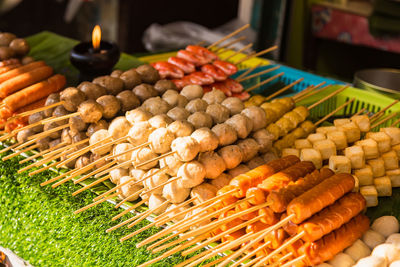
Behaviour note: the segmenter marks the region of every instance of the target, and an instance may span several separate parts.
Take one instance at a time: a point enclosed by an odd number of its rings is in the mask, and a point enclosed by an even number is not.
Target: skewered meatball
[[[109,76],[102,76],[95,78],[93,81],[94,84],[97,84],[104,87],[106,89],[107,93],[114,96],[124,90],[124,83],[121,79]]]
[[[166,127],[171,123],[173,122],[173,120],[165,114],[159,114],[149,119],[148,121],[153,128],[157,128]]]
[[[225,99],[221,104],[230,110],[231,117],[232,116],[238,114],[245,108],[244,105],[244,104],[239,98],[235,97],[229,97]]]
[[[52,116],[55,117],[59,117],[70,114],[63,106],[57,106],[54,110]],[[68,123],[68,119],[66,119],[62,120],[56,121],[56,124],[60,126]]]
[[[151,147],[154,152],[160,154],[166,153],[166,152],[170,151],[170,148],[172,143],[176,136],[165,128],[158,128],[150,134],[148,139],[151,143]]]
[[[199,85],[187,85],[181,90],[180,94],[186,97],[189,101],[200,98],[203,96],[203,88]]]
[[[185,106],[186,110],[187,110],[191,113],[199,112],[201,111],[205,112],[208,106],[207,102],[201,99],[193,99]]]
[[[136,71],[141,77],[143,82],[146,83],[154,84],[155,83],[159,80],[160,80],[160,76],[158,72],[155,68],[150,65],[140,65],[136,70]]]
[[[16,35],[15,35],[11,33],[6,32],[2,32],[1,34],[0,32],[0,46],[9,46],[12,41],[17,38]]]
[[[139,107],[141,103],[139,99],[136,96],[131,90],[126,90],[121,92],[115,97],[119,100],[121,107],[121,111],[124,113],[135,108]]]
[[[27,141],[28,141],[28,137],[29,137],[35,134],[35,132],[31,129],[26,129],[19,131],[17,134],[17,142],[22,144],[23,143]]]
[[[229,110],[225,107],[220,104],[216,103],[209,105],[206,110],[206,113],[210,115],[213,119],[214,124],[222,123],[226,121],[229,118],[230,114]]]
[[[103,155],[111,151],[112,147],[112,145],[107,146],[99,149],[96,147],[103,145],[107,143],[110,136],[109,132],[108,131],[104,129],[101,129],[95,132],[90,136],[89,143],[91,145],[98,143],[98,146],[93,147],[91,150],[91,152],[96,154]]]
[[[168,218],[170,218],[171,221],[176,223],[185,218],[185,213],[182,212],[186,210],[189,208],[189,205],[188,205],[181,207],[177,207],[180,206],[176,204],[172,204],[166,209],[165,213]]]
[[[81,156],[76,160],[75,165],[75,169],[80,169],[88,165],[89,163],[90,165],[90,156],[87,152],[87,154],[85,154]]]
[[[154,168],[147,172],[145,176],[150,178],[144,180],[143,183],[146,189],[151,189],[160,185],[168,181],[169,177],[168,175],[163,172],[159,172],[155,174],[152,174],[159,170],[158,168]],[[152,191],[152,194],[162,195],[162,193],[163,187],[159,187],[159,188]]]
[[[169,206],[167,205],[163,205],[163,203],[167,200],[160,195],[151,194],[149,198],[149,202],[148,205],[149,209],[152,209],[154,214],[159,215],[163,214],[167,208]],[[142,198],[144,197],[142,196],[141,196]],[[157,208],[158,207],[160,208]]]
[[[152,114],[142,109],[138,108],[135,109],[127,112],[126,112],[125,116],[128,121],[133,125],[136,123],[140,122],[147,121],[152,117]]]
[[[234,128],[233,129],[230,125],[223,123],[222,124],[218,124],[213,127],[212,130],[216,135],[219,139],[219,145],[221,146],[225,146],[234,143],[237,139],[237,133]]]
[[[257,142],[259,145],[259,152],[261,153],[265,153],[269,151],[272,147],[272,146],[274,139],[274,135],[273,135],[268,131],[265,129],[260,129],[252,134],[252,138],[254,138]]]
[[[128,170],[123,168],[118,168],[110,171],[110,181],[115,184],[119,184],[120,183],[120,179],[125,176],[129,176]],[[132,178],[134,179],[133,176]]]
[[[78,111],[81,117],[85,123],[95,123],[101,119],[102,117],[103,111],[103,107],[95,101],[93,100],[88,100],[81,103],[78,108]]]
[[[115,146],[113,150],[113,155],[115,155],[123,153],[133,148],[134,147],[132,144],[128,143],[120,143]],[[128,152],[115,158],[116,159],[118,163],[123,163],[131,159],[132,152]]]
[[[123,82],[124,84],[125,89],[131,90],[136,86],[142,83],[142,81],[141,76],[137,73],[135,69],[131,69],[122,73],[119,77]]]
[[[60,126],[55,122],[52,122],[44,124],[44,128],[43,128],[44,130],[43,131],[45,132],[58,127]],[[53,132],[48,135],[50,138],[55,139],[60,138],[61,136],[61,130],[55,132]]]
[[[86,129],[88,126],[82,119],[79,115],[74,117],[69,118],[69,123],[68,121],[71,130],[79,132],[82,131],[86,130]]]
[[[176,176],[179,168],[183,163],[178,159],[172,155],[170,156],[168,156],[160,160],[160,166],[161,168],[168,167],[166,171],[167,174],[171,176]]]
[[[163,191],[163,197],[170,201],[172,203],[180,203],[184,201],[189,195],[191,190],[187,188],[183,188],[177,181],[174,181],[164,186]]]
[[[131,125],[129,121],[123,116],[122,116],[115,118],[110,124],[108,130],[109,133],[112,137],[115,140],[127,135],[131,127]]]
[[[49,106],[56,103],[60,102],[60,94],[58,93],[51,93],[47,98],[45,104],[45,106]],[[49,117],[53,115],[52,114],[54,110],[54,108],[50,108],[43,111],[45,117]]]
[[[64,101],[63,105],[65,109],[71,112],[76,112],[78,108],[79,105],[86,100],[86,96],[83,92],[78,89],[74,87],[69,87],[65,89],[60,93],[60,101]]]
[[[94,166],[94,168],[98,169],[99,168],[100,168],[106,164],[107,162],[103,157],[102,155],[92,153],[90,156],[91,162],[96,162]]]
[[[177,120],[179,121],[175,121],[168,126],[167,129],[177,137],[181,137],[188,136],[193,132],[193,127],[189,122],[185,121]]]
[[[37,112],[31,115],[30,114],[28,121],[30,125],[38,122],[43,120],[45,117],[45,116],[43,112]],[[36,126],[31,128],[35,133],[38,133],[43,131],[43,126],[44,125],[40,124]]]
[[[228,119],[225,123],[229,125],[236,130],[237,134],[238,137],[242,139],[246,138],[251,132],[253,128],[253,121],[246,116],[241,114],[237,114],[232,117]]]
[[[149,136],[153,131],[154,130],[151,126],[147,121],[143,121],[145,122],[139,122],[135,124],[129,129],[128,136],[128,141],[135,147],[144,143],[148,141]]]
[[[194,160],[194,161],[189,162],[182,165],[179,169],[177,175],[177,176],[181,178],[178,180],[179,185],[183,187],[184,188],[191,188],[196,186],[202,183],[203,182],[205,177],[206,171],[203,165],[199,162]]]
[[[218,190],[229,184],[229,183],[232,178],[229,174],[223,173],[215,179],[210,180],[211,185],[215,186]]]
[[[166,101],[157,96],[158,97],[153,97],[148,99],[144,101],[141,107],[142,108],[153,115],[166,114],[171,107],[170,106]]]
[[[201,98],[205,101],[210,105],[216,103],[222,103],[226,98],[225,94],[220,90],[214,89],[212,91],[205,93],[203,97]]]
[[[115,70],[111,72],[110,76],[112,77],[119,78],[122,74],[124,71],[120,70]]]
[[[49,149],[50,145],[49,145],[51,141],[51,138],[47,136],[43,138],[40,138],[40,139],[36,141],[36,144],[40,145],[39,146],[39,150],[41,151]]]
[[[176,106],[180,107],[184,107],[187,105],[188,101],[185,96],[180,95],[177,91],[173,90],[168,90],[162,95],[162,99],[166,101],[171,107],[176,107]]]
[[[66,144],[72,144],[72,136],[71,138],[69,131],[70,133],[70,129],[66,128],[62,130],[61,137],[60,137],[62,142]]]
[[[164,80],[160,80],[155,83],[154,88],[160,95],[164,93],[168,90],[173,90],[177,91],[178,90],[176,86],[172,81],[163,79]]]
[[[133,185],[128,183],[124,185],[117,191],[121,194],[118,196],[122,199],[128,198],[127,201],[134,201],[139,198],[139,194],[134,194],[137,193],[141,188],[142,190],[142,187],[138,185]],[[122,184],[132,180],[133,179],[129,176],[124,176],[120,178],[120,184]]]
[[[238,165],[236,168],[234,168],[228,171],[229,175],[231,175],[231,177],[235,177],[239,175],[247,172],[250,171],[250,168],[247,166],[243,164]]]
[[[264,154],[263,157],[264,162],[267,163],[278,158],[273,152],[268,152]]]
[[[243,156],[241,148],[237,145],[231,145],[223,147],[222,148],[218,150],[218,153],[222,158],[224,162],[227,169],[232,169],[236,167],[242,162]]]
[[[82,92],[83,92],[87,99],[90,99],[95,100],[100,97],[107,94],[107,90],[102,86],[90,82],[84,81],[86,82],[82,82],[78,87],[78,89]]]
[[[98,122],[90,124],[87,130],[87,136],[89,137],[95,132],[101,129],[106,129],[107,131],[109,124],[104,120],[99,120]]]
[[[259,157],[254,157],[254,158],[247,162],[247,166],[251,169],[257,168],[258,167],[264,164],[265,164],[265,162],[263,158],[258,156]]]
[[[268,125],[265,124],[267,123],[265,111],[262,108],[254,106],[252,106],[243,110],[241,113],[249,118],[253,121],[253,131],[264,128]]]
[[[181,120],[185,120],[189,117],[190,113],[185,108],[179,107],[175,107],[173,108],[167,112],[167,116],[168,116],[174,121]]]
[[[256,156],[259,150],[259,146],[257,142],[252,138],[248,138],[243,140],[238,141],[238,145],[241,149],[243,153],[243,161],[246,162],[253,158],[255,156]]]
[[[190,193],[191,197],[196,199],[194,202],[195,205],[199,204],[208,200],[216,196],[218,189],[214,186],[208,183],[203,183],[193,188],[192,189]]]
[[[187,118],[187,121],[193,125],[195,129],[203,128],[204,127],[211,128],[213,124],[213,120],[211,116],[208,114],[202,111],[198,112],[196,112],[191,115]]]
[[[145,100],[158,95],[157,91],[156,91],[152,85],[146,84],[141,84],[137,86],[132,90],[135,95],[139,98],[141,102],[144,102]]]
[[[157,153],[156,155],[150,148],[146,147],[142,148],[140,148],[134,151],[133,151],[131,160],[132,160],[133,167],[134,166],[138,165],[154,158],[157,157]],[[153,161],[141,167],[140,168],[140,169],[147,170],[156,166],[158,162],[157,161]]]
[[[145,171],[140,169],[136,169],[132,167],[130,167],[129,170],[129,174],[135,181],[139,181],[143,179],[145,176],[146,178],[146,173]]]
[[[216,149],[218,146],[219,139],[218,138],[209,128],[204,127],[204,128],[197,129],[197,130],[193,132],[191,136],[199,143],[200,147],[200,152],[212,151]]]
[[[84,140],[87,139],[85,132],[75,132],[73,135],[70,130],[70,135],[72,138],[72,143],[76,143]],[[81,144],[75,147],[76,150],[80,150],[86,147],[86,144]]]
[[[210,152],[203,152],[199,154],[198,161],[203,164],[206,170],[206,178],[213,179],[217,178],[222,172],[226,170],[226,168],[224,160],[218,154],[213,151],[208,151]]]
[[[175,152],[174,156],[178,158],[180,160],[184,162],[187,162],[192,160],[196,157],[199,152],[200,148],[200,146],[196,140],[193,137],[187,136],[183,137],[178,137],[172,142],[171,146],[171,150]]]
[[[100,97],[95,101],[103,107],[103,117],[107,119],[109,119],[114,118],[121,109],[121,105],[119,101],[115,96],[111,95],[105,95]]]

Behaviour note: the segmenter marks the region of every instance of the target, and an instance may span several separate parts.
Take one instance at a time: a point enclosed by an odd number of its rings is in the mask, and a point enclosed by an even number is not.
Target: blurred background
[[[117,42],[122,51],[134,55],[142,55],[176,50],[188,44],[203,41],[211,42],[247,23],[251,23],[251,29],[245,32],[246,39],[236,46],[237,50],[250,42],[254,43],[253,48],[258,51],[273,45],[279,45],[280,49],[265,56],[276,61],[322,75],[326,75],[346,81],[352,81],[354,72],[360,69],[372,67],[400,67],[400,0],[394,0],[267,0],[206,0],[196,1],[174,0],[167,1],[153,0],[94,0],[90,1],[76,0],[43,0],[39,1],[17,0],[0,0],[0,30],[12,32],[19,36],[24,37],[43,31],[51,31],[78,40],[90,40],[94,24],[101,24],[104,39]]]

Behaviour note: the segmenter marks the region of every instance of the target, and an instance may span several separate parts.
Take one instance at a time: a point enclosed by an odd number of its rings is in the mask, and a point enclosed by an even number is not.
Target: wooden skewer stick
[[[74,181],[74,184],[77,184],[98,173],[110,167],[116,163],[116,161],[112,161],[105,164],[99,168],[97,168],[97,169]]]
[[[253,43],[251,43],[243,47],[237,51],[233,53],[224,59],[226,61],[231,58],[241,53],[246,50],[251,48],[253,45]],[[227,51],[226,49],[225,51]]]
[[[128,199],[135,197],[140,194],[144,191],[144,188],[143,188],[139,190],[125,198],[117,204],[116,204],[115,208],[118,208],[126,202],[130,200]]]
[[[12,138],[10,137],[14,137],[16,134],[12,132],[10,133],[8,133],[0,137],[0,141],[2,141]]]
[[[27,146],[34,144],[37,141],[33,140],[29,140],[31,141],[27,141],[23,143],[18,143],[18,146],[14,147],[12,148],[17,151]]]
[[[308,107],[308,110],[310,110],[315,107],[329,99],[334,96],[345,90],[345,89],[349,87],[349,85],[346,85],[341,88],[333,92],[316,102]]]
[[[371,123],[375,121],[373,120],[382,114],[391,107],[399,102],[399,100],[396,100],[389,105],[381,110],[370,117],[370,121]]]
[[[215,42],[207,47],[209,49],[220,44],[226,40],[236,35],[249,27],[250,27],[250,24],[247,24],[243,26],[231,33],[227,35],[221,39]]]
[[[125,210],[121,213],[117,215],[112,218],[112,221],[114,221],[128,213],[133,210],[140,206],[146,202],[146,199],[142,199],[142,200]]]
[[[251,68],[249,68],[244,72],[236,78],[236,80],[240,79],[246,76],[257,68],[261,66],[263,64],[261,63],[258,64]]]
[[[21,150],[9,155],[2,158],[3,161],[5,161],[21,154],[25,152],[39,147],[41,145],[37,144],[34,144],[34,145],[27,147]]]
[[[351,103],[355,100],[355,98],[351,98],[353,99],[349,100],[331,112],[322,118],[314,124],[315,126],[316,127],[326,120],[327,119],[333,115],[337,112],[345,107]]]
[[[392,123],[390,127],[395,127],[399,122],[400,124],[400,119],[397,120],[393,123]]]
[[[295,101],[295,103],[297,103],[303,100],[312,96],[321,92],[326,89],[330,88],[333,85],[328,85],[324,86],[325,87],[318,89],[320,90],[314,90],[317,88],[313,88],[313,90],[302,96],[297,98]]]
[[[304,254],[288,262],[281,266],[282,267],[288,267],[292,266],[296,263],[306,258],[306,254]]]
[[[111,155],[106,157],[106,160],[114,159],[115,158],[128,153],[136,150],[149,145],[152,143],[150,142],[146,142],[142,144],[127,150],[119,153],[117,154]]]
[[[271,242],[269,241],[261,245],[243,257],[236,261],[230,266],[233,267],[240,266],[238,265],[245,263],[243,262],[250,258],[258,252],[267,247]],[[251,261],[243,265],[243,267],[246,266],[251,266],[259,260],[256,258]]]
[[[393,113],[382,120],[377,122],[373,125],[371,126],[371,130],[372,129],[380,125],[393,118],[397,116],[399,114],[397,113]]]
[[[105,160],[105,156],[99,158],[87,165],[80,169],[75,169],[73,173],[71,175],[77,176],[87,172],[88,171],[94,168],[96,165],[97,164],[102,161]]]
[[[162,208],[168,204],[170,204],[170,202],[168,200],[164,202],[156,207],[152,209],[147,210],[141,217],[134,222],[128,225],[128,226],[126,227],[131,228],[136,225],[140,222],[145,219],[156,210]],[[122,242],[128,239],[133,236],[132,233],[120,239],[121,243]]]
[[[265,70],[248,76],[240,79],[241,80],[237,79],[235,80],[238,82],[242,82],[253,78],[256,77],[260,76],[267,73],[271,72],[280,68],[279,64],[278,66],[272,67]]]
[[[18,163],[22,164],[31,160],[39,157],[55,149],[57,149],[64,146],[65,144],[66,146],[66,142],[62,142],[64,143],[60,143],[53,147],[42,151],[25,159],[22,160]]]
[[[252,58],[260,56],[275,50],[278,49],[278,46],[273,46],[271,47],[266,49],[251,55],[249,55],[235,63],[237,65]]]
[[[143,195],[148,194],[164,186],[177,180],[181,178],[182,177],[174,177],[167,180],[167,181],[156,186],[152,188],[147,190],[142,193]]]
[[[21,145],[23,143],[18,142],[16,143],[1,150],[0,149],[0,153],[3,153],[15,148]]]
[[[246,36],[240,36],[242,37],[238,37],[238,38],[233,40],[229,42],[224,45],[217,47],[217,49],[213,51],[214,53],[218,54],[220,50],[224,50],[224,51],[220,53],[223,53],[224,52],[232,46],[232,45],[242,41],[246,39]]]
[[[70,175],[72,174],[74,170],[70,170],[66,172],[61,174],[46,181],[42,183],[41,182],[41,186],[44,186],[56,181],[60,179]],[[57,183],[56,187],[58,185]]]
[[[201,266],[205,267],[208,267],[215,266],[219,263],[226,259],[229,255],[225,255],[225,256],[219,258],[215,260],[204,265]]]
[[[287,253],[286,255],[279,259],[279,262],[283,262],[293,256],[293,253],[291,252]]]
[[[152,159],[146,161],[134,166],[135,168],[139,168],[155,161],[157,161],[166,157],[172,155],[176,153],[176,151],[170,151]]]
[[[161,220],[161,219],[165,219],[169,214],[174,212],[186,206],[192,202],[198,199],[198,197],[196,196],[193,198],[191,198],[177,205],[173,208],[156,217],[155,220],[157,222]]]
[[[114,166],[95,175],[95,179],[96,178],[100,177],[107,173],[111,172],[113,170],[120,168],[124,168],[126,166],[131,165],[131,161],[129,159],[128,161],[115,165]]]
[[[366,107],[363,108],[353,115],[354,116],[355,116],[362,114],[365,110],[366,112]]]
[[[277,91],[265,98],[265,101],[268,101],[279,95],[296,85],[304,80],[304,78],[301,78],[284,87]]]
[[[126,140],[128,137],[128,135],[121,137],[117,139],[110,141],[95,148],[96,150],[100,150],[107,147],[111,145],[113,145],[122,141],[122,142]]]
[[[321,83],[314,86],[314,85],[309,86],[305,89],[296,94],[292,97],[294,101],[297,101],[297,99],[320,87],[324,85],[327,82],[321,82]]]
[[[64,104],[64,101],[62,101],[46,106],[42,107],[32,110],[27,111],[22,113],[20,113],[8,119],[12,119],[15,120],[15,119],[31,115],[35,113],[39,112],[52,108],[56,107],[60,105]],[[7,121],[8,123],[8,120]]]
[[[115,193],[113,194],[112,194],[95,202],[90,204],[75,211],[74,210],[74,214],[77,214],[84,211],[101,203],[107,200],[117,196],[120,193]]]
[[[75,196],[80,193],[100,183],[109,179],[110,177],[110,175],[107,175],[103,177],[98,179],[95,181],[87,185],[72,193],[72,196]]]
[[[53,167],[56,165],[56,162],[53,162],[53,163],[46,166],[40,169],[33,171],[28,174],[30,177],[34,175],[44,171]],[[43,186],[42,183],[41,186]]]
[[[208,254],[206,253],[209,253],[209,250],[206,250],[201,253],[193,256],[177,265],[174,266],[177,267],[181,267],[185,266],[190,263]],[[226,245],[226,243],[221,243],[219,244],[212,249],[218,249]],[[164,259],[164,255],[165,254],[161,255],[157,261],[160,260]],[[143,266],[145,266],[144,264]]]
[[[41,133],[36,134],[29,137],[28,136],[28,140],[40,139],[41,138],[50,135],[50,134],[61,130],[65,128],[69,127],[69,124],[65,124],[46,131]]]
[[[55,117],[55,116],[48,118],[45,119],[41,121],[43,125],[44,124],[45,124],[59,121],[71,118],[72,117],[78,116],[81,114],[78,112],[74,112],[76,113],[72,113],[61,116]]]
[[[282,72],[280,73],[275,75],[255,85],[251,87],[244,90],[245,92],[249,92],[257,88],[262,86],[263,85],[272,81],[284,75],[284,72]]]

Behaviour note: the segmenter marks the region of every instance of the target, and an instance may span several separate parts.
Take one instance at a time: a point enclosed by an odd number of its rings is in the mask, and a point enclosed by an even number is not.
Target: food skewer
[[[238,29],[227,35],[221,39],[208,46],[207,48],[210,49],[215,46],[219,45],[220,44],[226,40],[236,35],[242,31],[248,28],[249,26],[250,28],[250,24],[247,24],[243,26]]]
[[[135,209],[143,204],[148,200],[144,199],[142,200],[137,203],[136,203],[132,206],[124,210],[124,211],[117,215],[112,218],[111,220],[114,221],[123,216],[131,211],[135,210]]]
[[[231,58],[241,53],[246,50],[251,48],[253,45],[253,43],[251,43],[243,47],[237,51],[233,53],[224,59],[226,61]]]
[[[280,73],[275,75],[257,84],[252,86],[249,88],[245,89],[245,92],[249,92],[257,88],[262,86],[267,83],[268,83],[284,75],[284,73],[282,72]]]
[[[225,44],[226,45],[219,46],[213,51],[214,53],[221,54],[223,53],[231,47],[232,45],[242,41],[246,39],[246,36],[243,36],[239,37]],[[225,51],[220,52],[218,51],[223,50]]]
[[[238,80],[246,76],[257,68],[261,66],[263,64],[261,63],[258,64],[253,67],[249,68],[244,72],[237,77],[236,76],[236,80]]]
[[[380,125],[393,118],[397,116],[398,114],[399,113],[395,113],[391,114],[385,118],[379,121],[371,126],[371,129],[375,128]]]
[[[252,78],[260,76],[267,73],[271,72],[280,68],[279,64],[278,66],[272,67],[260,72],[244,77],[240,79],[236,79],[237,82],[242,82]]]
[[[234,63],[237,65],[243,63],[243,62],[248,60],[252,58],[260,56],[275,50],[278,49],[278,46],[273,46],[271,47],[261,51],[247,56],[243,58],[236,62]]]
[[[391,107],[399,102],[400,100],[396,100],[389,105],[381,110],[370,117],[370,119],[371,123],[375,121],[377,119],[378,119],[381,114],[382,114]]]
[[[27,111],[22,113],[17,114],[9,118],[7,121],[11,120],[15,120],[15,119],[28,116],[33,114],[39,112],[52,108],[59,106],[64,104],[64,101],[61,101],[50,105],[41,107],[36,109]]]
[[[75,196],[81,192],[82,192],[100,183],[105,181],[110,178],[110,175],[107,175],[103,177],[98,179],[95,181],[87,185],[72,193],[73,196]]]
[[[42,151],[36,154],[24,159],[19,162],[19,164],[22,164],[29,161],[39,157],[55,149],[57,149],[67,144],[65,143],[60,143],[55,146]],[[18,173],[20,173],[20,170],[18,170]]]
[[[289,89],[296,85],[304,80],[304,78],[299,78],[299,79],[284,87],[275,92],[267,97],[266,98],[265,100],[268,101],[279,95]]]

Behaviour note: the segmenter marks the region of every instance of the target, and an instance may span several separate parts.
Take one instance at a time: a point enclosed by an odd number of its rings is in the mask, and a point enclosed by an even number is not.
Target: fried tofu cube
[[[371,166],[374,178],[380,177],[385,175],[385,170],[384,161],[382,158],[378,158],[376,159],[372,159],[366,162]]]
[[[335,131],[338,129],[334,126],[326,126],[324,127],[319,127],[316,129],[316,133],[321,133],[327,135],[327,133],[334,131]]]
[[[368,116],[366,115],[356,115],[351,117],[351,121],[355,123],[359,128],[361,132],[366,132],[370,131],[370,120]]]
[[[396,152],[398,158],[400,158],[400,144],[398,145],[396,145],[392,147],[392,150]]]
[[[337,173],[351,173],[351,163],[350,159],[344,156],[331,156],[329,159],[329,168],[336,172]]]
[[[335,119],[334,122],[334,126],[337,127],[347,124],[351,122],[351,120],[347,118],[342,118],[344,119]]]
[[[340,130],[344,132],[348,143],[353,143],[359,140],[360,140],[361,134],[361,132],[357,125],[353,122],[352,122],[345,124],[338,127],[338,130]]]
[[[393,146],[399,144],[400,144],[400,128],[394,127],[389,127],[385,128],[381,128],[380,131],[385,133],[390,136],[391,140],[391,146]]]
[[[300,159],[303,161],[310,161],[314,164],[317,169],[320,169],[322,166],[322,157],[319,151],[315,149],[309,148],[304,148],[306,149],[302,149],[300,153]]]
[[[295,141],[295,147],[296,149],[300,149],[300,150],[304,148],[312,148],[312,146],[311,142],[307,139],[298,139],[296,140]]]
[[[307,138],[310,142],[310,143],[314,144],[316,142],[321,140],[325,140],[326,138],[325,134],[319,133],[313,133],[315,134],[310,134]]]
[[[367,159],[373,159],[379,157],[379,154],[378,145],[376,141],[370,138],[362,140],[356,142],[355,145],[361,146],[364,152],[366,160]]]
[[[330,140],[326,139],[324,140],[316,141],[313,145],[314,149],[316,149],[320,151],[323,161],[328,159],[332,156],[336,155],[336,147],[334,142]]]
[[[388,170],[398,169],[399,167],[399,160],[397,156],[397,153],[393,150],[390,151],[385,153],[381,155],[381,156],[384,161],[385,165],[385,169]]]
[[[378,193],[378,196],[391,196],[392,194],[392,190],[391,181],[389,177],[385,176],[382,177],[374,178],[374,186],[375,186]]]
[[[350,146],[352,147],[347,147],[345,150],[345,156],[350,159],[352,169],[359,169],[364,168],[365,164],[365,158],[363,149],[359,146]]]
[[[342,131],[332,131],[334,132],[329,132],[327,135],[327,139],[331,140],[335,143],[337,150],[345,149],[348,145],[346,136],[344,132]]]
[[[388,135],[384,132],[369,132],[366,134],[366,138],[371,138],[375,140],[378,144],[378,149],[380,153],[384,153],[390,151],[391,149],[391,139],[389,135]]]
[[[360,192],[364,197],[366,201],[366,206],[369,207],[373,207],[378,205],[378,193],[375,187],[376,186],[370,185],[368,186],[361,186],[360,188]]]
[[[392,187],[400,187],[400,169],[397,169],[393,170],[387,170],[386,172],[386,176],[390,178]]]
[[[357,169],[353,171],[354,175],[357,176],[358,180],[359,180],[360,186],[372,185],[373,183],[373,174],[371,166],[370,166],[366,164],[364,168],[360,169]]]
[[[284,157],[290,155],[294,155],[298,157],[300,157],[300,151],[299,149],[291,148],[284,148],[282,151],[282,152],[281,156]]]
[[[359,183],[359,179],[355,176],[353,174],[354,181],[355,179],[355,184],[353,189],[352,192],[359,192],[359,187],[360,187]]]

